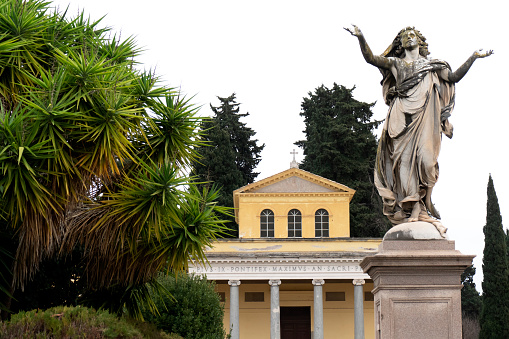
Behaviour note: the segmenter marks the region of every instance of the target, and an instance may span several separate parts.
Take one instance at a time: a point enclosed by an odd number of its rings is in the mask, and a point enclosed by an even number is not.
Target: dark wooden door
[[[311,339],[311,312],[310,307],[281,307],[280,312],[281,335],[281,339]]]

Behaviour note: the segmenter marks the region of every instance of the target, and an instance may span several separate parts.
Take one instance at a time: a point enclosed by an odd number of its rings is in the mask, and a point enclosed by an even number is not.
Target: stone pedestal
[[[430,339],[443,339],[447,338],[462,339],[461,303],[461,273],[472,264],[473,255],[464,255],[455,249],[454,241],[444,239],[432,224],[421,222],[414,222],[395,226],[387,233],[379,247],[378,254],[365,258],[360,265],[374,281],[375,331],[377,339]]]

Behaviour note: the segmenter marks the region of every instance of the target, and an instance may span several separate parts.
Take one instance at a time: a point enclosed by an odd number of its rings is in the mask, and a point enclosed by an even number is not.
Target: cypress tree
[[[351,236],[356,237],[378,237],[383,235],[390,226],[387,218],[383,215],[381,200],[373,184],[373,171],[377,147],[377,141],[373,131],[382,121],[371,121],[373,104],[366,103],[355,100],[352,93],[355,87],[350,89],[335,83],[330,90],[323,85],[317,88],[314,93],[308,93],[309,97],[305,97],[301,105],[302,110],[300,114],[304,119],[306,127],[304,131],[306,139],[294,143],[298,146],[303,148],[304,158],[300,168],[340,183],[357,190],[350,205],[350,218]]]
[[[509,266],[509,229],[506,229],[505,236],[507,252],[508,264]]]
[[[198,181],[208,185],[215,184],[221,188],[221,195],[218,200],[219,205],[233,208],[233,198],[232,194],[234,190],[253,182],[258,175],[254,170],[261,159],[260,154],[265,145],[258,145],[258,140],[254,139],[256,132],[239,120],[248,116],[250,113],[240,113],[239,103],[236,102],[236,95],[234,93],[226,98],[218,97],[220,105],[216,107],[210,105],[214,116],[202,123],[202,129],[205,133],[204,140],[207,145],[196,149],[201,157],[198,162],[193,163],[193,173]],[[226,226],[233,230],[230,235],[236,235],[237,226],[232,219]]]
[[[486,224],[483,229],[485,237],[485,246],[483,254],[483,270],[484,278],[482,283],[483,291],[483,303],[480,320],[481,329],[480,334],[480,339],[509,338],[509,285],[507,252],[505,235],[503,229],[499,205],[491,175],[490,174],[487,191],[487,209]]]

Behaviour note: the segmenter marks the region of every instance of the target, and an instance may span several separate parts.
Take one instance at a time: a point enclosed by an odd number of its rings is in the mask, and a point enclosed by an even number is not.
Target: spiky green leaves
[[[12,221],[14,226],[21,222],[30,210],[44,215],[48,208],[55,208],[55,200],[46,186],[48,173],[43,170],[40,166],[43,160],[51,157],[52,151],[47,140],[39,140],[35,130],[28,129],[29,111],[18,107],[8,114],[2,109],[2,121],[0,121],[0,180],[1,194],[0,198],[4,203],[4,208],[8,218]]]
[[[202,144],[199,128],[202,120],[195,116],[197,108],[175,90],[159,86],[157,76],[150,72],[141,72],[135,69],[135,58],[140,52],[132,39],[107,38],[108,30],[85,18],[83,13],[73,20],[59,13],[49,13],[48,3],[37,0],[4,0],[0,6],[0,101],[0,206],[9,226],[16,228],[18,245],[14,270],[15,280],[21,285],[36,272],[40,259],[64,250],[70,250],[78,244],[86,249],[90,282],[100,286],[139,283],[149,280],[160,269],[172,265],[171,269],[183,269],[189,259],[204,260],[203,249],[222,230],[221,221],[217,215],[225,211],[215,205],[211,199],[216,193],[196,191],[183,174],[196,155],[195,148]]]
[[[189,166],[191,162],[197,158],[196,148],[203,145],[199,130],[201,118],[196,117],[197,108],[191,104],[189,99],[175,95],[166,95],[164,101],[154,100],[151,102],[150,109],[154,128],[153,132],[149,135],[147,147],[144,149],[144,153],[148,155],[150,159],[160,165],[164,164],[173,163],[181,167]]]
[[[130,284],[137,284],[147,280],[163,268],[179,271],[185,269],[189,260],[205,260],[204,247],[210,245],[213,240],[224,231],[223,222],[219,216],[228,214],[228,209],[216,205],[217,190],[199,192],[194,185],[188,183],[187,178],[180,177],[176,169],[168,165],[164,165],[159,168],[142,166],[120,182],[112,183],[97,201],[82,206],[70,219],[70,223],[66,238],[66,246],[72,247],[76,243],[83,243],[88,254],[88,271],[94,273],[89,277],[97,286],[108,286],[111,282],[120,281]],[[184,185],[189,188],[183,190]]]

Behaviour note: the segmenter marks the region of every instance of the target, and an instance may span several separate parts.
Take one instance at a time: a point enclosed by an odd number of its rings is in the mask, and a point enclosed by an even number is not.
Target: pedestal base
[[[373,256],[367,257],[360,264],[364,271],[370,275],[374,282],[375,327],[377,339],[443,339],[461,339],[462,322],[461,317],[461,273],[472,264],[473,255],[464,255],[455,249],[454,241],[443,239],[432,224],[416,222],[399,225],[389,231],[379,247],[379,253]]]

